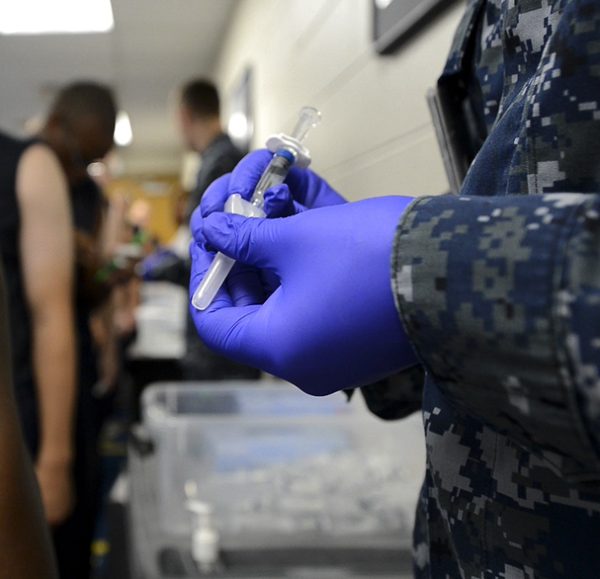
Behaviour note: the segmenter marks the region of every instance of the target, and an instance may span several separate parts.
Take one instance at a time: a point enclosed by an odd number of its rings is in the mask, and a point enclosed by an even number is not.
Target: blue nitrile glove
[[[326,181],[310,170],[293,167],[286,177],[285,183],[276,186],[266,191],[263,209],[268,217],[284,217],[315,208],[346,203],[345,199],[329,186]],[[265,149],[252,152],[245,156],[231,174],[225,175],[213,182],[204,194],[200,204],[191,220],[190,226],[194,237],[198,240],[202,240],[202,233],[195,224],[201,223],[201,218],[217,211],[223,211],[226,200],[233,194],[238,193],[245,199],[250,199],[261,176],[274,155],[271,151]],[[229,277],[235,276],[247,281],[254,289],[262,285],[262,301],[275,290],[279,283],[276,277],[269,271],[252,274],[237,265]]]
[[[272,188],[266,192],[264,208],[267,217],[281,217],[295,214],[310,209],[346,203],[345,199],[329,186],[327,182],[311,170],[293,167],[286,178],[285,182]],[[216,211],[222,211],[226,200],[231,194],[238,193],[245,199],[249,200],[262,174],[273,156],[273,152],[263,149],[247,154],[229,176],[222,178],[213,184],[204,194],[200,206],[200,212],[203,218]]]
[[[221,354],[288,380],[309,394],[322,395],[373,382],[415,363],[415,358],[394,305],[391,287],[391,255],[394,236],[400,217],[412,199],[404,197],[385,197],[308,211],[287,218],[273,219],[245,218],[237,215],[214,213],[203,219],[197,211],[192,220],[194,230],[199,232],[198,243],[192,245],[192,273],[190,287],[192,295],[210,265],[213,255],[206,247],[215,248],[245,264],[273,272],[281,284],[265,301],[261,286],[246,271],[229,278],[207,310],[200,312],[191,307],[191,312],[200,336],[207,345]]]
[[[141,278],[145,281],[154,281],[161,278],[161,274],[165,269],[170,267],[181,259],[171,250],[163,248],[160,248],[145,258],[138,264],[137,271]]]

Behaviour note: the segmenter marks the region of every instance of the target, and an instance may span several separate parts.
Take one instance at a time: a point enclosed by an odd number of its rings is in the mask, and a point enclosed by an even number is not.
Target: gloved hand
[[[282,217],[292,215],[310,209],[346,203],[345,199],[329,186],[327,182],[311,170],[293,167],[286,178],[285,182],[272,188],[266,192],[264,209],[267,217]],[[245,199],[249,200],[263,172],[272,158],[274,153],[264,149],[250,153],[245,156],[230,175],[221,178],[211,185],[203,196],[200,205],[200,212],[203,218],[216,211],[223,211],[224,204],[231,194],[238,193]]]
[[[164,248],[160,248],[145,258],[137,265],[137,272],[144,281],[153,281],[160,280],[165,269],[171,267],[182,259],[169,249]]]
[[[403,197],[388,197],[317,209],[282,219],[257,219],[216,212],[203,219],[199,211],[192,218],[193,231],[198,232],[197,243],[191,245],[192,271],[190,289],[193,293],[210,265],[213,255],[206,247],[215,248],[243,263],[273,273],[281,283],[266,300],[261,287],[253,273],[242,269],[230,277],[207,310],[200,312],[191,307],[191,312],[200,336],[207,345],[219,353],[245,364],[259,368],[292,382],[306,392],[315,395],[325,395],[336,391],[373,382],[417,362],[395,308],[391,287],[390,261],[394,236],[400,217],[412,199]]]

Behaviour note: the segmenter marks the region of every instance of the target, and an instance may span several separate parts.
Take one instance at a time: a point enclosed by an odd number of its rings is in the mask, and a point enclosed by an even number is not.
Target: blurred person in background
[[[214,84],[206,80],[199,79],[190,81],[181,88],[178,115],[181,134],[187,148],[199,154],[202,161],[197,177],[195,189],[191,193],[188,203],[187,214],[188,221],[195,208],[199,205],[203,194],[211,183],[221,176],[232,171],[243,156],[223,129],[220,116],[221,112],[219,94]]]
[[[47,522],[55,529],[60,529],[72,512],[75,495],[72,482],[73,466],[75,458],[74,437],[74,414],[76,383],[76,341],[74,329],[73,285],[73,234],[67,182],[56,154],[46,145],[35,140],[21,141],[5,135],[0,135],[0,246],[0,254],[5,275],[8,300],[13,374],[12,378],[25,444],[34,462]]]
[[[180,190],[174,200],[173,213],[175,223],[177,227],[176,232],[169,241],[167,248],[182,259],[187,259],[189,255],[190,232],[189,225],[188,206],[190,202],[190,195],[187,191]]]
[[[224,130],[220,116],[220,101],[218,92],[214,84],[204,79],[196,79],[188,82],[181,88],[178,105],[178,120],[180,130],[185,146],[201,156],[201,164],[194,189],[189,195],[185,209],[180,205],[183,198],[179,199],[175,210],[178,223],[182,221],[187,224],[192,213],[199,205],[204,193],[213,181],[232,170],[243,157]],[[186,353],[182,362],[182,376],[187,380],[254,379],[259,377],[259,370],[236,363],[212,352],[199,340],[191,317],[187,314],[186,321]],[[190,262],[188,257],[182,258],[171,249],[162,249],[146,259],[142,265],[142,275],[146,281],[169,281],[187,288],[190,276]],[[181,229],[178,233],[178,247],[183,244]],[[186,245],[192,240],[187,226],[188,235]]]
[[[75,281],[75,314],[77,337],[78,369],[78,393],[76,410],[75,445],[73,476],[76,498],[71,516],[53,529],[53,533],[60,574],[64,578],[87,578],[90,572],[90,549],[100,502],[100,465],[97,445],[101,422],[99,407],[94,398],[94,389],[99,381],[114,380],[116,375],[103,377],[99,370],[99,359],[104,369],[112,368],[106,357],[107,352],[113,352],[110,302],[112,286],[110,276],[105,275],[107,258],[102,252],[102,234],[106,202],[101,190],[88,173],[90,163],[103,159],[112,148],[117,109],[113,95],[109,88],[94,82],[76,82],[65,87],[60,91],[51,107],[40,135],[57,156],[68,184],[70,210],[74,227],[76,272]],[[93,317],[104,330],[105,341],[100,345],[95,343],[91,328]]]
[[[108,257],[120,255],[123,247],[132,248],[134,252],[139,251],[139,258],[148,254],[145,248],[149,236],[145,230],[133,225],[131,221],[131,214],[133,207],[127,196],[122,193],[116,192],[109,198],[103,230],[103,254]],[[112,314],[112,325],[115,342],[114,346],[120,350],[119,356],[122,360],[126,348],[134,340],[137,329],[135,318],[135,312],[140,300],[139,292],[140,280],[138,276],[126,274],[128,267],[126,264],[123,277],[118,284],[113,284],[111,304]],[[104,369],[101,373],[103,377],[103,387],[109,391],[114,389],[114,382],[118,379],[116,375],[120,371],[109,354],[105,352],[104,356],[105,364]],[[96,320],[92,328],[98,328],[98,332],[105,333],[107,328],[102,328]],[[98,339],[99,343],[104,340]]]

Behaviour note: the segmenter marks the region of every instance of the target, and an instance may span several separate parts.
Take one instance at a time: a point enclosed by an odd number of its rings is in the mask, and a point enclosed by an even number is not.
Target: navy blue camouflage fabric
[[[600,578],[600,3],[596,0],[477,0],[469,3],[441,81],[471,87],[486,134],[466,176],[460,195],[417,199],[400,222],[393,255],[393,286],[398,309],[425,373],[422,400],[427,452],[427,472],[419,503],[414,541],[417,578]],[[412,403],[396,410],[397,417],[414,409],[414,368],[406,384]],[[394,389],[403,389],[400,376]]]

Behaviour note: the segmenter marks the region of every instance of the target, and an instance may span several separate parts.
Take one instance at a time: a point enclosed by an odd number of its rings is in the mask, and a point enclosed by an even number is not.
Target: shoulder
[[[240,152],[226,135],[222,135],[212,146],[209,153],[203,157],[203,163],[200,170],[199,176],[199,180],[205,177],[210,181],[222,175],[232,171],[242,158],[242,154]]]
[[[232,141],[228,135],[224,135],[221,154],[221,160],[222,164],[226,166],[226,172],[232,171],[235,166],[240,162],[244,155],[236,146]]]
[[[60,168],[60,164],[56,155],[47,144],[38,141],[25,144],[20,161],[20,166],[29,169],[39,169],[57,171],[62,172]]]
[[[36,142],[29,145],[20,156],[17,172],[17,196],[21,202],[38,199],[49,191],[61,193],[66,192],[66,180],[58,159],[54,152],[46,145],[40,142]]]
[[[222,133],[217,139],[214,144],[214,148],[215,156],[222,158],[228,158],[240,160],[243,155],[233,142],[228,134]]]

